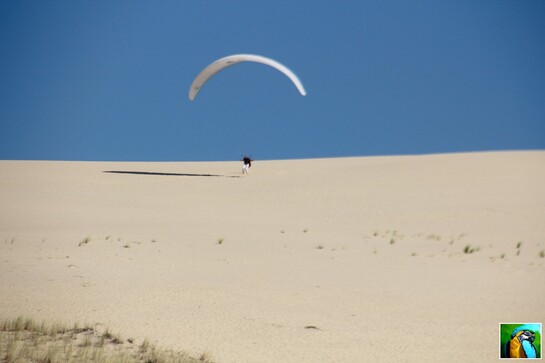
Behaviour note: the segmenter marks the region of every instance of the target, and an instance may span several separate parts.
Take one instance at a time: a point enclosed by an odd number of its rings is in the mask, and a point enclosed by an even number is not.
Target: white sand
[[[498,322],[545,322],[545,259],[538,254],[545,249],[545,152],[500,152],[442,155],[278,161],[255,161],[248,176],[241,177],[241,163],[111,163],[0,161],[0,317],[25,316],[52,321],[101,323],[126,337],[147,338],[161,346],[208,356],[219,362],[493,362],[499,355]],[[465,245],[478,250],[464,255]],[[108,173],[104,171],[123,171],[132,173]]]

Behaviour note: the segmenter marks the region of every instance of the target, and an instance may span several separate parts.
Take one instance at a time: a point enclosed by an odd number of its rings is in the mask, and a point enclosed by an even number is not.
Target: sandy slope
[[[98,322],[135,339],[147,337],[165,347],[207,354],[219,362],[484,362],[498,360],[498,322],[545,321],[545,259],[538,254],[545,249],[545,152],[499,152],[441,155],[254,162],[250,176],[241,177],[239,163],[109,163],[0,161],[0,317],[26,316],[70,322]],[[477,251],[464,255],[466,245]]]

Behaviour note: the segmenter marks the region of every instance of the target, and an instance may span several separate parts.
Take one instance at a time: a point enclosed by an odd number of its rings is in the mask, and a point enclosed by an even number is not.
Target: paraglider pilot
[[[246,156],[244,156],[242,160],[243,162],[243,168],[242,170],[243,174],[248,174],[248,171],[251,166],[251,162],[253,161],[250,157]]]

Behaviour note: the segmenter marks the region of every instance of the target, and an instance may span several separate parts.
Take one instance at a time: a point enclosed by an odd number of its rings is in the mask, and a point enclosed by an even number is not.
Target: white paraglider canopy
[[[299,91],[301,95],[305,96],[306,92],[301,81],[299,79],[292,71],[282,64],[272,59],[258,55],[246,54],[236,54],[238,55],[233,55],[222,58],[215,61],[202,70],[197,76],[192,83],[189,92],[189,99],[193,101],[198,93],[206,82],[217,73],[228,67],[241,62],[255,62],[267,65],[272,67],[283,73],[285,75],[292,81]]]

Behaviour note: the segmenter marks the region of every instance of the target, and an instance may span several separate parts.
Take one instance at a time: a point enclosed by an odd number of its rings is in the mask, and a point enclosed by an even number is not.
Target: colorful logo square
[[[500,358],[505,359],[541,359],[542,333],[542,323],[500,323],[499,327],[500,333]]]

